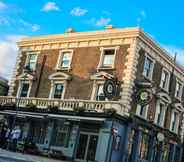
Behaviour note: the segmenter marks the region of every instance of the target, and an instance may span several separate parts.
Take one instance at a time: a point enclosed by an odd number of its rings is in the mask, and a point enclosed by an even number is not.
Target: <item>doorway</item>
[[[94,133],[84,132],[80,132],[79,140],[77,148],[76,157],[76,161],[81,162],[94,162],[95,160],[97,144],[98,144],[98,134]]]

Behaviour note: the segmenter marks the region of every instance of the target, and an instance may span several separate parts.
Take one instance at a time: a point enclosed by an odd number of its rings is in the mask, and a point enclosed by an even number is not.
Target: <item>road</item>
[[[0,162],[29,162],[26,160],[27,161],[20,159],[16,159],[5,157],[0,157]]]

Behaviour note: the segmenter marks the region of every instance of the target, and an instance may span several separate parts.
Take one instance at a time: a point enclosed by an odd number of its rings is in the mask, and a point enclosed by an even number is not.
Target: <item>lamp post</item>
[[[16,111],[14,116],[11,130],[13,130],[16,124],[17,114],[18,116],[18,111],[21,99],[21,95],[18,94],[17,98],[16,102],[17,101],[15,105],[15,109],[16,107],[15,111]],[[25,74],[29,74],[33,71],[31,70],[29,65],[28,65],[24,67],[24,74]],[[23,85],[25,83],[26,79],[26,75],[23,77]]]

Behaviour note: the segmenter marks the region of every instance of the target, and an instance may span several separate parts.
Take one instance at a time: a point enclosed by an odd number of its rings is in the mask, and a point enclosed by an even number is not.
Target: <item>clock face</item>
[[[112,93],[113,92],[113,88],[112,84],[109,84],[107,87],[107,89],[108,93]]]
[[[140,90],[137,94],[136,99],[137,97],[137,102],[142,105],[145,105],[149,103],[152,99],[152,92],[146,89],[144,89]]]

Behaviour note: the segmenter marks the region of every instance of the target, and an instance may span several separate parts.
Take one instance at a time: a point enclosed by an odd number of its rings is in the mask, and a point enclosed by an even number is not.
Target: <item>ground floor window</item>
[[[33,141],[38,144],[44,144],[45,139],[47,131],[47,128],[45,124],[41,124],[35,123],[33,129]]]
[[[163,147],[163,155],[162,156],[163,162],[168,162],[169,158],[170,148],[170,144],[165,144]]]
[[[150,142],[149,138],[150,139],[148,134],[144,132],[142,132],[141,135],[141,139],[139,145],[139,150],[138,148],[139,152],[139,159],[144,160],[148,160],[148,156],[149,144],[149,140]]]
[[[68,123],[64,123],[61,121],[57,121],[59,122],[55,122],[54,127],[52,142],[52,145],[55,146],[63,147],[67,147],[68,145],[70,134],[70,124]]]
[[[133,129],[132,129],[128,137],[128,158],[127,156],[128,161],[131,161],[131,159],[133,148],[133,144],[135,139],[136,131]]]
[[[179,162],[180,160],[180,151],[181,153],[180,148],[179,146],[176,146],[174,156],[174,162]]]

